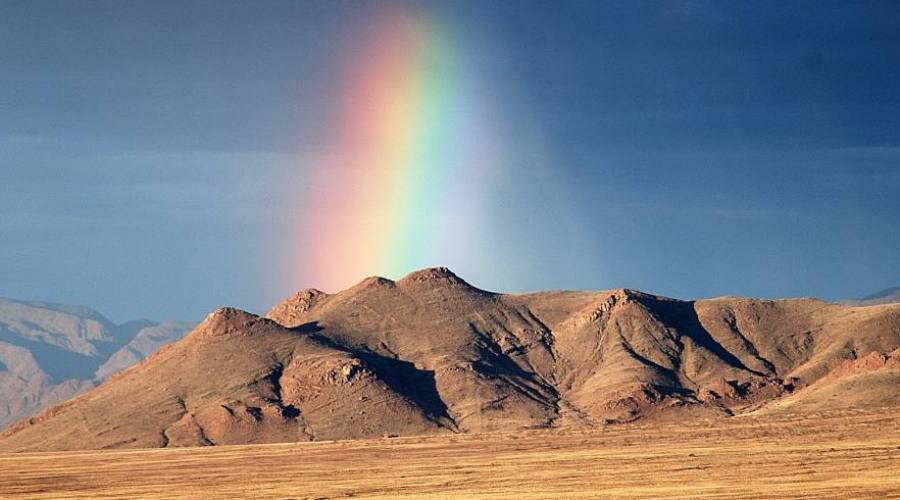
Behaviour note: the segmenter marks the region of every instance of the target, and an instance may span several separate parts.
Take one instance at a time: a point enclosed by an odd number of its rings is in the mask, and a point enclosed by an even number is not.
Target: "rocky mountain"
[[[686,302],[629,290],[598,292],[546,292],[514,295],[493,293],[473,287],[444,267],[417,271],[397,281],[373,277],[334,295],[315,290],[301,291],[274,308],[265,318],[231,308],[215,311],[186,338],[168,346],[86,394],[12,426],[0,436],[0,450],[28,450],[183,446],[335,439],[442,433],[505,431],[524,428],[598,426],[643,419],[726,417],[750,411],[791,411],[790,406],[834,404],[855,390],[848,377],[877,375],[886,380],[875,404],[900,403],[890,396],[900,376],[892,359],[900,345],[900,305],[854,307],[807,299],[765,300],[731,297]],[[866,371],[874,358],[883,359],[882,367]]]
[[[175,322],[159,324],[148,321],[135,321],[116,326],[96,311],[79,306],[0,299],[0,428],[92,388],[113,373],[142,359],[161,345],[181,338],[191,328],[187,324]]]

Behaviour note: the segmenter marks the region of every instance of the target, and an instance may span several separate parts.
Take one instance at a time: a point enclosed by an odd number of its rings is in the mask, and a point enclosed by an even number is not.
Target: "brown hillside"
[[[90,393],[11,428],[0,440],[2,450],[167,446],[273,442],[452,432],[479,432],[548,427],[589,426],[647,418],[729,415],[809,392],[801,389],[824,379],[845,361],[900,349],[900,306],[850,307],[810,299],[760,300],[730,297],[697,301],[681,301],[628,290],[605,292],[547,292],[519,295],[498,294],[476,289],[443,267],[415,272],[398,281],[372,277],[335,295],[307,289],[272,309],[266,320],[231,308],[215,312],[186,339],[163,350]]]
[[[312,329],[288,330],[273,322],[239,310],[226,308],[213,313],[183,341],[163,348],[141,364],[118,375],[94,391],[7,429],[5,443],[16,443],[16,448],[51,449],[184,446],[218,444],[278,442],[379,436],[383,433],[436,433],[445,428],[439,416],[428,415],[416,402],[406,399],[391,387],[401,381],[396,377],[381,378],[365,361],[317,336]]]
[[[868,410],[900,406],[900,349],[887,354],[874,351],[860,358],[844,361],[828,374],[807,387],[788,397],[775,401],[753,413],[758,415],[812,413],[835,410]]]

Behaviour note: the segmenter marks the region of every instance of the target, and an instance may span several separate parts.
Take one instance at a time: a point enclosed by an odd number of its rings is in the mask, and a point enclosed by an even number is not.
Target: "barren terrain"
[[[13,425],[0,434],[0,498],[506,498],[900,498],[900,304],[855,307],[808,299],[769,300],[729,297],[688,302],[629,290],[503,295],[474,288],[444,267],[417,271],[396,282],[375,276],[335,295],[306,289],[280,303],[265,318],[233,308],[218,309],[190,334],[87,393]]]
[[[853,307],[809,299],[769,300],[729,297],[688,302],[629,290],[601,292],[548,292],[520,295],[500,294],[477,289],[444,267],[417,271],[397,281],[373,277],[335,295],[306,289],[280,303],[265,318],[229,307],[214,312],[186,338],[161,349],[140,364],[117,375],[97,389],[9,427],[0,436],[0,452],[264,444],[442,434],[466,434],[549,429],[572,430],[638,421],[679,422],[741,414],[765,406],[771,415],[802,409],[816,415],[826,410],[900,405],[896,389],[900,374],[900,304]]]
[[[309,499],[356,498],[480,498],[503,499],[579,498],[900,498],[900,409],[838,410],[820,415],[784,413],[759,417],[753,415],[692,421],[689,425],[636,423],[581,430],[548,430],[495,434],[470,434],[348,441],[193,448],[34,453],[0,455],[0,498],[115,498],[286,498]]]

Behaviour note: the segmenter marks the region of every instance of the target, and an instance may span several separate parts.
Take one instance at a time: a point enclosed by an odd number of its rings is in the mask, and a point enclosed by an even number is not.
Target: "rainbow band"
[[[450,42],[450,35],[424,16],[398,11],[386,12],[358,46],[347,71],[342,114],[336,135],[334,162],[318,167],[313,199],[306,206],[301,234],[303,253],[299,282],[330,289],[347,287],[367,275],[398,277],[415,268],[443,263],[426,261],[442,251],[440,216],[443,207],[453,205],[447,199],[450,189],[472,165],[479,165],[469,141],[472,127],[472,106],[456,44]]]

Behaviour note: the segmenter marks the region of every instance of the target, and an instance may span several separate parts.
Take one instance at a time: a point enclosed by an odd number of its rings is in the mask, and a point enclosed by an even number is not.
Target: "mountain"
[[[128,343],[115,352],[101,365],[97,368],[94,374],[96,379],[105,380],[115,373],[138,363],[164,345],[180,340],[191,328],[190,324],[178,321],[167,321],[162,323],[143,322],[141,327]]]
[[[854,376],[870,376],[848,363],[888,356],[900,347],[900,305],[855,307],[807,299],[763,300],[734,297],[684,301],[628,290],[597,292],[560,291],[513,295],[493,293],[475,288],[443,267],[414,272],[397,282],[375,276],[335,295],[306,289],[275,307],[265,318],[232,308],[217,310],[184,339],[167,346],[88,393],[10,427],[0,438],[0,450],[31,450],[181,446],[321,440],[442,433],[503,431],[526,428],[597,426],[642,419],[681,419],[723,417],[753,411],[779,411],[772,406],[789,400],[800,407],[821,397],[823,386],[843,398],[857,389],[840,383]],[[894,405],[888,382],[878,400]],[[893,364],[885,360],[880,376],[894,377]]]
[[[828,375],[790,396],[774,402],[756,413],[760,414],[785,413],[794,413],[817,414],[827,410],[842,409],[877,409],[889,407],[900,407],[900,349],[888,353],[872,352],[863,357],[845,361]]]
[[[162,344],[181,338],[190,328],[187,324],[172,322],[161,324],[148,321],[134,321],[119,325],[114,324],[94,310],[79,306],[0,299],[0,428],[92,388],[111,374],[140,360]]]
[[[874,294],[853,301],[854,305],[874,305],[892,303],[900,303],[900,286],[886,289]]]

